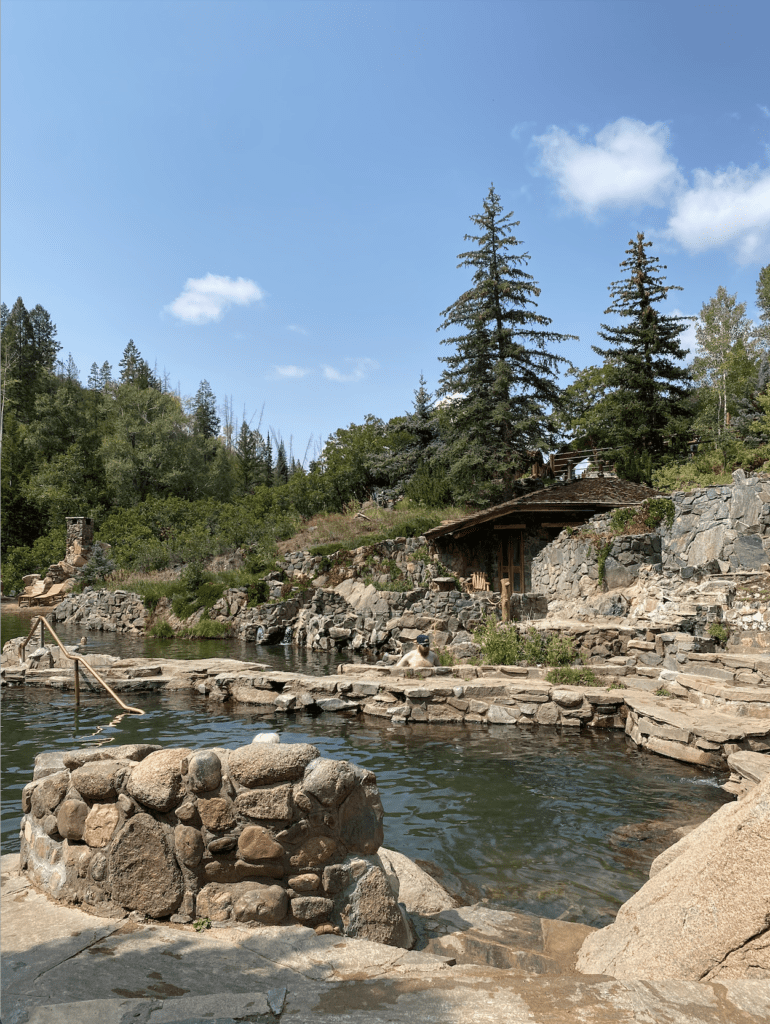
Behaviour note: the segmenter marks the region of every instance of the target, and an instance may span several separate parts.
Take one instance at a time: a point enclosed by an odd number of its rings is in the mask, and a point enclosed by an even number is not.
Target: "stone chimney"
[[[79,567],[85,565],[91,555],[94,543],[94,520],[86,517],[66,517],[67,527],[65,560],[70,566]]]

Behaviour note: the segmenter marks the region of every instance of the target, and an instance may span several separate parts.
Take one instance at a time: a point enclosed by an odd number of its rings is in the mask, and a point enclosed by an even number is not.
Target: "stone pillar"
[[[78,567],[86,564],[92,552],[94,541],[94,520],[86,517],[67,517],[66,521],[67,525],[66,548],[65,561],[71,565]]]

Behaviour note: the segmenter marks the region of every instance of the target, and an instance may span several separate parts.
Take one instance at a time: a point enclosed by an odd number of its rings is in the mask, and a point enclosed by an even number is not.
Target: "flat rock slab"
[[[17,855],[2,858],[3,1024],[204,1024],[232,1024],[236,1021],[284,1021],[293,1024],[435,1024],[600,1024],[665,1022],[669,1024],[762,1024],[770,1018],[770,988],[765,981],[733,981],[714,986],[690,982],[622,982],[600,977],[522,976],[509,971],[473,965],[451,966],[444,958],[332,935],[319,936],[298,926],[245,929],[214,929],[197,934],[190,926],[173,926],[101,919],[50,902],[16,873]]]

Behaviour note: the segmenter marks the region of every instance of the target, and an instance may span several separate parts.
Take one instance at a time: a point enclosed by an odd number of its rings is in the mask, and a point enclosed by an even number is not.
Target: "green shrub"
[[[193,615],[198,608],[197,600],[191,599],[185,594],[180,594],[173,597],[172,602],[172,609],[175,616],[181,620],[186,619]]]
[[[602,684],[591,669],[587,667],[563,667],[550,668],[546,675],[546,680],[553,685],[560,686],[580,685],[585,686],[601,686]]]
[[[194,560],[186,565],[180,576],[180,580],[184,585],[190,594],[194,593],[204,584],[210,582],[211,578],[211,574],[207,572],[203,563],[201,560]]]
[[[22,576],[37,572],[44,576],[50,565],[56,563],[64,557],[66,545],[66,529],[62,525],[34,541],[31,546],[21,546],[11,549],[3,560],[3,586],[6,594],[12,590],[19,591],[23,590]]]
[[[231,628],[228,623],[216,621],[203,616],[196,625],[183,628],[178,635],[190,639],[216,639],[229,637],[231,634]]]
[[[665,688],[665,686],[661,686],[653,692],[656,696],[665,697],[670,697],[674,696],[670,691]]]
[[[555,667],[571,665],[578,660],[578,655],[575,649],[574,642],[571,637],[564,637],[554,633],[546,642],[544,664]]]
[[[437,665],[449,667],[456,665],[455,656],[447,649],[442,649],[438,654],[438,660]]]
[[[500,622],[493,616],[488,616],[474,633],[474,638],[481,648],[482,662],[486,664],[501,665],[516,665],[522,657],[522,646],[518,630],[514,624],[504,624]]]
[[[198,607],[210,608],[220,600],[226,588],[225,582],[220,581],[205,582],[197,588],[196,595]]]
[[[725,647],[728,641],[730,634],[730,630],[728,626],[720,622],[713,622],[709,624],[708,631],[708,635],[718,643],[721,647]]]
[[[269,586],[266,580],[260,579],[248,584],[247,595],[247,607],[254,607],[267,602],[269,599]]]
[[[158,639],[172,639],[175,635],[173,629],[167,620],[163,619],[155,622],[148,631],[148,636]]]
[[[624,508],[616,508],[612,510],[611,517],[611,528],[614,533],[621,534],[635,517],[638,511],[634,508],[626,507]]]
[[[178,580],[168,581],[146,580],[140,580],[129,583],[132,590],[140,595],[145,607],[150,611],[154,611],[162,597],[172,600],[177,595],[183,594],[185,589],[183,584]]]

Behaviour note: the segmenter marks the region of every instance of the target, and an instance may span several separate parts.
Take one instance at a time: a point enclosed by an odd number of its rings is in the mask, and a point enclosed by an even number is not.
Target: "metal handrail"
[[[70,653],[64,646],[51,626],[43,616],[36,616],[27,636],[19,647],[19,657],[20,663],[24,664],[26,647],[38,625],[41,629],[41,645],[42,647],[43,625],[47,628],[56,643],[66,658],[75,662],[75,702],[77,706],[80,702],[80,688],[79,669],[80,663],[94,677],[125,711],[142,715],[146,713],[142,710],[125,704],[110,686],[88,662],[82,656]]]

